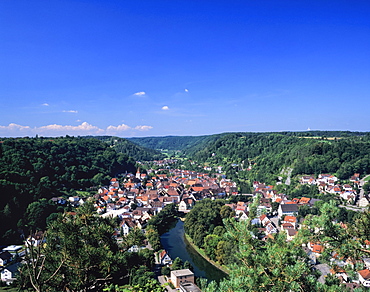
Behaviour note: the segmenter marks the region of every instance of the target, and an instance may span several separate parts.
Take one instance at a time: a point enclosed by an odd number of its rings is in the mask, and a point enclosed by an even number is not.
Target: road
[[[359,199],[363,199],[362,198],[364,194],[364,192],[363,188],[362,188],[366,181],[365,180],[366,178],[370,176],[370,175],[368,175],[366,176],[360,180],[359,186],[360,188]]]
[[[345,209],[354,211],[359,212],[363,212],[368,208],[364,207],[354,207],[342,205],[339,205],[339,207],[345,208]]]

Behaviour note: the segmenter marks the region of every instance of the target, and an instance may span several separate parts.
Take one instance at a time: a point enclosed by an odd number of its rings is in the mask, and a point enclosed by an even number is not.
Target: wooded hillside
[[[68,137],[64,138],[34,138],[2,139],[0,146],[0,222],[6,222],[6,224],[0,224],[0,236],[2,244],[20,242],[19,231],[28,223],[24,217],[29,204],[43,198],[49,199],[54,196],[67,195],[69,190],[84,188],[108,182],[110,177],[121,173],[135,171],[134,161],[126,155],[118,153],[107,144],[95,139],[88,139]]]
[[[304,136],[300,133],[230,133],[222,136],[215,141],[211,141],[202,145],[197,145],[198,149],[190,148],[186,150],[188,156],[194,160],[212,165],[222,165],[228,174],[235,177],[236,172],[241,177],[268,182],[277,179],[283,169],[292,168],[292,175],[303,174],[336,173],[340,179],[348,179],[353,173],[370,174],[370,135],[353,136],[346,133],[345,137],[324,137]]]
[[[94,138],[104,142],[115,149],[119,153],[121,153],[133,158],[136,161],[144,161],[159,160],[164,158],[164,155],[160,151],[154,150],[158,148],[149,147],[144,144],[142,145],[139,143],[133,143],[127,139],[111,136],[98,136],[89,138]]]

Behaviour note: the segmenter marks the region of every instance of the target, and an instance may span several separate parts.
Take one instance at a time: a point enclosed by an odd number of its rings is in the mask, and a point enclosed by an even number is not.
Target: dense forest
[[[83,189],[95,185],[106,184],[112,176],[127,172],[132,172],[136,170],[134,161],[126,155],[118,153],[107,144],[95,139],[89,139],[67,137],[63,138],[15,138],[2,139],[0,147],[0,221],[8,224],[0,224],[0,237],[3,244],[20,242],[20,234],[28,228],[36,229],[43,227],[45,223],[40,225],[35,223],[40,222],[40,217],[46,217],[57,210],[46,201],[55,196],[66,196],[75,194],[74,190]]]
[[[208,144],[213,142],[222,137],[234,133],[223,133],[219,134],[198,136],[176,136],[154,137],[144,137],[126,138],[130,141],[145,148],[156,149],[177,150],[192,153],[204,148]],[[279,133],[285,136],[306,137],[333,138],[359,137],[368,135],[364,132],[336,131],[307,131],[305,132],[281,132]],[[247,133],[240,133],[251,136],[266,136],[277,133],[273,132],[267,132],[259,133],[245,132]]]
[[[303,174],[334,173],[341,179],[348,179],[353,173],[370,174],[370,135],[358,136],[351,136],[343,138],[314,138],[290,135],[278,133],[268,134],[235,133],[226,135],[214,142],[207,145],[201,150],[193,152],[188,151],[188,155],[198,162],[205,162],[215,165],[221,165],[225,166],[225,170],[232,177],[237,171],[239,178],[247,178],[272,183],[276,182],[278,176],[280,176],[283,169],[292,169],[292,175]],[[232,167],[232,164],[237,164],[237,166]]]
[[[186,149],[195,147],[198,145],[202,145],[208,141],[217,139],[218,135],[212,135],[208,136],[177,136],[155,137],[132,138],[128,138],[128,140],[141,146],[152,149],[158,149],[175,150],[183,151]]]
[[[147,161],[163,159],[164,156],[160,151],[154,150],[158,148],[152,148],[145,146],[143,146],[139,143],[135,144],[127,139],[111,136],[96,136],[92,137],[88,136],[85,138],[94,138],[99,140],[105,142],[119,153],[121,153],[133,158],[136,161]]]

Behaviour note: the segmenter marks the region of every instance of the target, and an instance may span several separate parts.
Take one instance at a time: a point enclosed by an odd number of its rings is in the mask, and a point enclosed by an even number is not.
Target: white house
[[[366,266],[367,270],[368,269],[370,268],[370,258],[362,258],[363,261],[365,266]]]
[[[10,265],[5,268],[1,271],[1,281],[6,282],[9,284],[13,282],[16,278],[17,273],[18,275],[18,270],[21,264],[20,263],[17,263]]]
[[[187,209],[187,204],[183,201],[182,200],[179,204],[178,209],[180,212],[185,212]]]
[[[243,220],[247,220],[248,218],[248,216],[246,212],[241,210],[236,210],[235,213],[236,213],[236,217],[243,221]]]
[[[172,260],[165,250],[163,250],[160,254],[160,261],[161,265],[165,266],[166,265],[170,265],[172,264]]]
[[[126,218],[121,222],[120,226],[121,236],[127,236],[129,233],[131,229],[135,228],[136,225],[135,224],[130,218]]]
[[[37,247],[38,246],[46,241],[44,237],[44,233],[41,231],[39,231],[34,234],[29,236],[26,241],[25,244],[27,246],[33,246]]]
[[[278,210],[278,216],[280,220],[283,216],[296,216],[297,213],[298,215],[298,205],[296,204],[280,204]]]

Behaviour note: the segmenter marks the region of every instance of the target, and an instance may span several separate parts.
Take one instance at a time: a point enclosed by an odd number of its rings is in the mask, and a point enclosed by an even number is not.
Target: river
[[[184,238],[184,224],[180,219],[174,228],[169,231],[161,236],[161,241],[162,245],[167,252],[173,260],[177,257],[181,258],[183,262],[189,261],[194,268],[194,273],[196,277],[202,277],[207,279],[210,281],[214,280],[218,282],[226,276],[226,274],[211,264],[200,255],[198,253]]]

